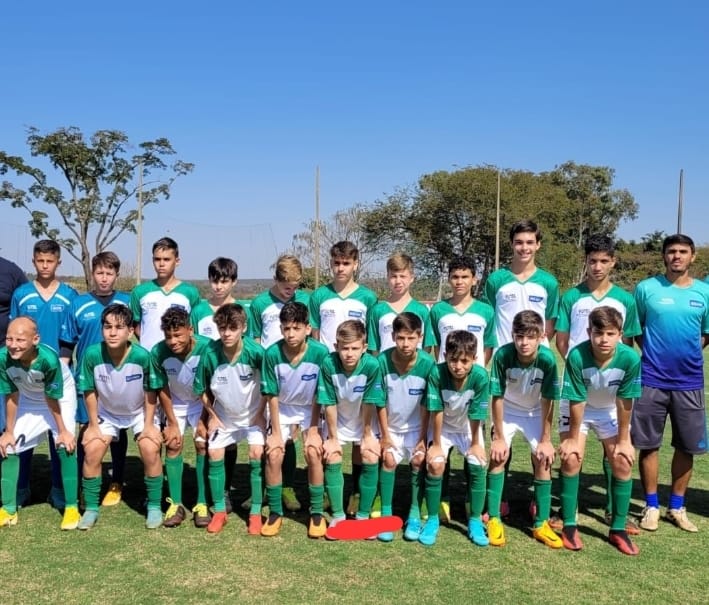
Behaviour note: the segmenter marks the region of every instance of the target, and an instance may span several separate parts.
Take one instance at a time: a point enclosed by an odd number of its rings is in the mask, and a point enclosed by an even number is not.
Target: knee
[[[383,468],[388,471],[393,471],[396,467],[396,462],[393,455],[389,452],[384,455],[383,460]],[[420,467],[420,461],[419,464]],[[413,461],[412,464],[413,466]]]

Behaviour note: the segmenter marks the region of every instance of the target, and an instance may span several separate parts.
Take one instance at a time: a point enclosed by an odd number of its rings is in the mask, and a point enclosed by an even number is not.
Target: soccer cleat
[[[193,516],[193,522],[196,528],[205,528],[209,525],[210,521],[210,516],[208,508],[205,503],[201,503],[196,505],[192,510]]]
[[[263,523],[262,521],[262,517],[260,513],[250,514],[248,521],[248,526],[247,530],[249,535],[259,535],[261,532]]]
[[[370,518],[379,518],[382,516],[381,509],[381,498],[378,494],[374,499],[372,509],[370,514]]]
[[[563,521],[560,515],[555,513],[550,516],[549,522],[549,526],[557,533],[562,532],[564,526]]]
[[[490,545],[503,547],[506,543],[504,528],[500,518],[492,517],[487,524],[487,534]]]
[[[65,508],[62,520],[60,527],[61,530],[73,530],[77,528],[81,519],[81,514],[76,506],[70,506]]]
[[[349,496],[348,504],[346,510],[346,514],[351,517],[355,516],[359,509],[360,498],[360,494],[356,493]]]
[[[113,506],[117,505],[121,502],[122,496],[122,484],[115,482],[110,484],[109,488],[104,497],[102,501],[102,506]]]
[[[335,527],[339,522],[347,520],[346,519],[345,515],[341,517],[333,517],[330,522],[329,524],[329,528]],[[326,540],[334,541],[336,538],[329,537],[326,531],[325,536]]]
[[[694,533],[698,532],[698,527],[687,517],[686,508],[682,507],[678,509],[667,509],[665,517],[666,520],[683,530],[689,532]]]
[[[427,520],[422,529],[419,535],[418,540],[420,543],[426,546],[431,546],[435,544],[437,539],[440,523],[438,518],[432,517]]]
[[[640,535],[640,530],[638,524],[636,520],[628,516],[626,519],[625,530],[627,534],[632,535]],[[612,523],[612,513],[608,511],[605,511],[604,516],[604,520],[605,524],[610,526]]]
[[[621,552],[627,555],[634,556],[639,554],[638,546],[633,543],[628,535],[626,531],[617,531],[611,530],[609,533],[609,543],[614,546]]]
[[[483,547],[489,546],[490,542],[486,534],[484,525],[481,519],[476,519],[470,518],[468,524],[468,536],[475,545]]]
[[[327,523],[322,515],[314,514],[310,518],[307,534],[309,538],[318,539],[324,537],[326,533],[327,527]]]
[[[146,529],[157,529],[163,525],[163,517],[162,513],[160,509],[153,508],[149,508],[147,512],[145,525]]]
[[[13,526],[17,524],[18,520],[18,516],[17,512],[11,514],[6,511],[5,508],[0,508],[0,527],[4,527]]]
[[[393,532],[383,532],[379,534],[378,533],[377,538],[378,540],[384,542],[391,542],[393,541],[395,536]]]
[[[169,528],[178,526],[186,519],[186,511],[183,505],[178,503],[174,503],[169,497],[167,500],[170,504],[170,505],[164,516],[163,526]]]
[[[550,548],[557,549],[563,548],[563,543],[561,539],[553,530],[549,525],[548,521],[544,521],[541,526],[533,528],[532,534],[535,539],[541,542]]]
[[[291,512],[295,512],[301,510],[301,504],[298,500],[293,487],[284,487],[282,490],[282,498],[283,504],[286,509]]]
[[[206,528],[208,533],[219,533],[227,523],[227,515],[225,511],[220,511],[214,513],[211,520]]]
[[[562,528],[561,536],[562,542],[564,547],[569,550],[578,551],[583,548],[583,544],[576,526],[567,526]]]
[[[266,521],[262,526],[260,532],[261,536],[272,537],[277,535],[280,531],[283,519],[282,515],[274,514],[270,514]]]
[[[25,506],[28,506],[31,502],[31,491],[29,487],[19,488],[17,490],[16,502],[18,510],[19,509]]]
[[[660,514],[659,508],[655,507],[646,507],[643,510],[639,526],[646,531],[654,531],[658,530]]]
[[[406,528],[404,534],[404,539],[408,541],[418,541],[419,537],[422,527],[421,520],[414,517],[409,517],[406,523]]]
[[[500,506],[500,514],[501,518],[506,519],[510,516],[510,506],[508,501],[504,500],[502,500]]]
[[[51,487],[49,495],[47,501],[51,506],[57,510],[64,510],[66,505],[65,501],[63,488],[55,487]]]
[[[94,510],[86,510],[83,515],[82,515],[77,527],[78,529],[83,531],[91,529],[96,524],[99,515],[98,511]]]
[[[451,520],[450,511],[450,502],[441,500],[439,507],[439,513],[438,517],[440,522],[446,524],[446,525],[450,524]]]

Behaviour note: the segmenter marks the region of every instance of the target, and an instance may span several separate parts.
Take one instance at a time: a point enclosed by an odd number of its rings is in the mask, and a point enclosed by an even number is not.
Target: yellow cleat
[[[77,507],[69,507],[68,505],[65,509],[60,527],[62,531],[63,530],[72,530],[77,529],[81,518],[81,516]]]
[[[533,529],[533,537],[547,546],[553,549],[558,549],[563,548],[563,541],[554,531],[546,520],[542,524],[542,525]]]
[[[451,520],[450,511],[450,503],[442,500],[439,506],[439,522],[447,525],[450,524]]]
[[[0,527],[4,527],[13,526],[17,524],[18,520],[18,516],[17,512],[11,514],[6,511],[4,507],[0,509]]]
[[[117,505],[121,502],[122,496],[122,484],[114,482],[110,484],[109,489],[105,495],[102,501],[102,506],[113,506]]]
[[[496,517],[489,518],[487,525],[487,533],[490,545],[497,546],[503,546],[506,544],[506,540],[504,531],[504,527],[500,519]]]

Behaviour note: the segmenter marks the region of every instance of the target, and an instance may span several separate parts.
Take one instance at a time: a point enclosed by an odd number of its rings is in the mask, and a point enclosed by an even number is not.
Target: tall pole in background
[[[495,246],[495,270],[499,269],[500,257],[500,200],[501,178],[501,172],[498,168],[497,181],[497,189],[496,212],[496,223]]]
[[[678,208],[678,212],[677,233],[682,233],[682,224],[683,202],[683,169],[680,170],[679,185]]]
[[[137,212],[138,212],[136,224],[137,245],[136,268],[136,285],[139,285],[141,281],[142,269],[142,246],[143,208],[143,198],[142,194],[143,184],[143,163],[141,159],[138,165],[139,172],[138,191],[138,205]]]
[[[320,210],[319,206],[320,202],[319,196],[320,192],[319,177],[319,166],[316,166],[315,191],[315,221],[314,244],[314,274],[315,288],[319,287],[320,269]]]

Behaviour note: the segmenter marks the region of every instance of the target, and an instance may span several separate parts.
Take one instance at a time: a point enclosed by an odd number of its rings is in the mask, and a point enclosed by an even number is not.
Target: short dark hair
[[[533,334],[537,336],[543,335],[545,331],[545,326],[544,321],[540,315],[536,312],[531,310],[524,310],[517,313],[513,319],[512,326],[512,335],[526,335]]]
[[[167,309],[161,318],[161,330],[164,331],[177,329],[191,326],[190,315],[184,307],[178,306],[174,306]]]
[[[247,318],[245,310],[240,304],[234,303],[227,303],[218,308],[214,314],[213,321],[219,329],[231,328],[234,329],[242,328],[246,327]]]
[[[594,309],[589,315],[589,328],[592,329],[602,330],[611,327],[615,328],[620,331],[622,331],[623,325],[623,316],[616,308],[609,306],[601,306]]]
[[[446,361],[449,357],[452,359],[456,359],[464,355],[475,357],[477,356],[477,337],[471,332],[464,330],[455,330],[448,333],[445,343],[445,355]]]
[[[542,233],[537,223],[529,219],[525,219],[516,222],[511,226],[509,234],[510,242],[513,242],[516,234],[523,233],[533,233],[537,242],[542,242]]]
[[[309,311],[307,306],[301,302],[297,301],[292,301],[284,304],[280,312],[279,317],[281,324],[289,323],[308,324],[309,322]]]
[[[662,248],[662,253],[665,253],[667,248],[675,244],[688,245],[690,248],[693,255],[696,251],[694,242],[692,238],[684,234],[677,233],[672,235],[666,236],[663,241]]]
[[[336,243],[331,247],[330,252],[331,258],[344,258],[356,261],[359,259],[359,251],[356,245],[349,241],[344,240]]]
[[[459,270],[470,270],[473,276],[476,277],[476,272],[475,261],[471,256],[467,255],[460,255],[455,257],[449,262],[448,269],[448,275],[450,276],[454,271]]]
[[[609,256],[614,257],[615,255],[615,243],[612,238],[606,235],[598,234],[592,234],[585,241],[584,247],[585,255],[588,256],[593,253],[603,252],[608,254]]]
[[[225,257],[217,257],[208,265],[208,278],[210,282],[216,282],[224,280],[236,281],[238,276],[238,265],[233,259]]]
[[[114,270],[117,274],[119,272],[121,263],[119,257],[114,252],[108,251],[104,251],[96,254],[92,259],[92,272],[101,267]]]
[[[112,303],[105,307],[101,315],[101,323],[104,324],[109,316],[113,316],[121,323],[129,327],[133,327],[133,316],[129,307],[122,303]]]
[[[166,249],[175,251],[175,256],[179,258],[179,248],[177,242],[173,239],[166,236],[159,239],[153,244],[152,249],[152,253],[155,253],[156,251]]]
[[[397,315],[392,322],[392,328],[394,334],[404,331],[415,332],[422,332],[423,323],[420,317],[414,313],[406,311]]]
[[[41,253],[47,253],[57,255],[55,256],[60,257],[61,253],[61,248],[59,244],[55,241],[50,239],[44,239],[36,242],[33,247],[33,255]]]

